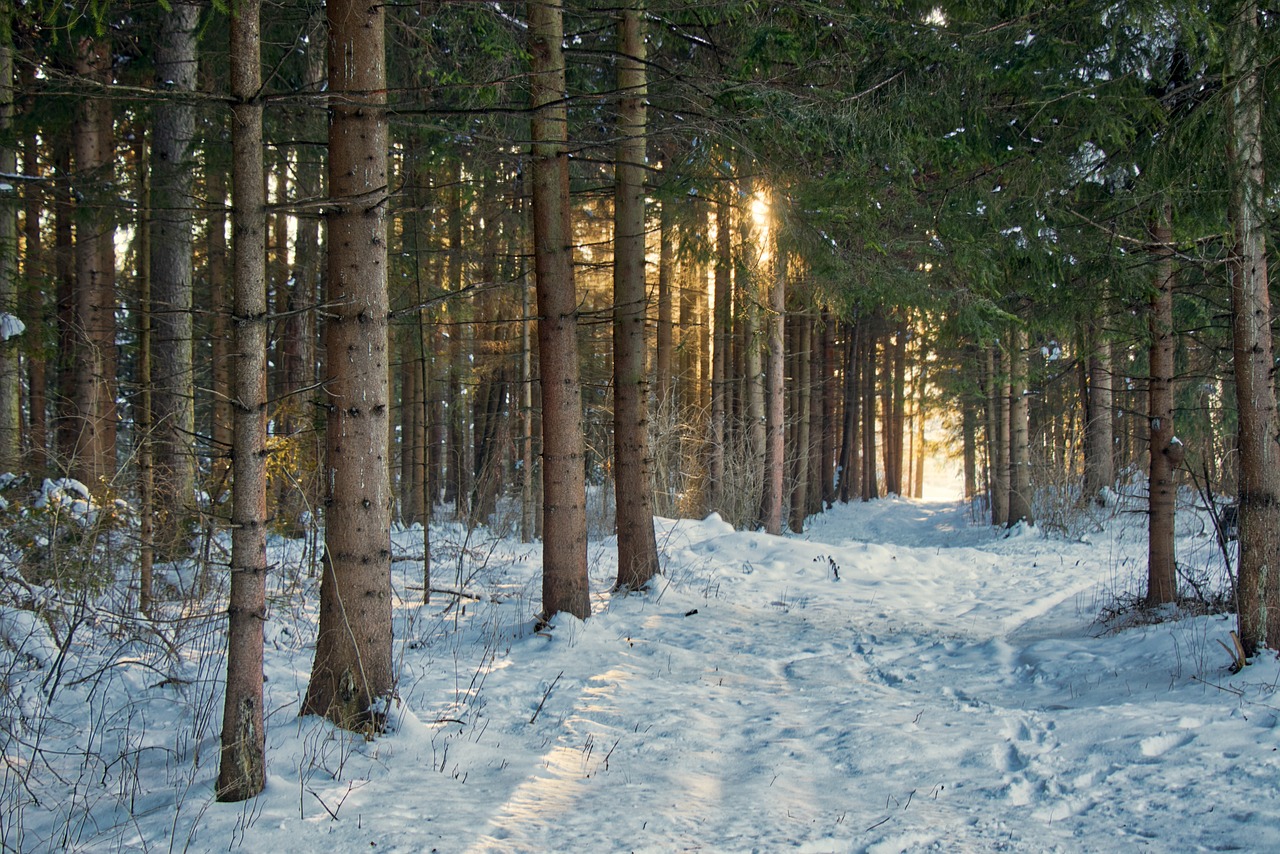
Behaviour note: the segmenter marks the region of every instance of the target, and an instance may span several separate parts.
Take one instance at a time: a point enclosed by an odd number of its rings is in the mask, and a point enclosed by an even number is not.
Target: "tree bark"
[[[825,306],[821,313],[822,327],[821,342],[822,362],[821,383],[822,405],[822,435],[819,454],[819,477],[822,487],[820,496],[824,506],[828,509],[834,505],[836,497],[836,457],[838,420],[836,403],[838,392],[836,377],[836,319],[831,310]]]
[[[49,348],[45,342],[48,323],[48,255],[41,238],[41,210],[47,203],[45,195],[35,180],[29,180],[24,193],[24,279],[29,301],[35,312],[24,320],[28,328],[26,333],[35,344],[31,347],[28,365],[29,411],[27,446],[31,454],[29,470],[40,474],[48,468],[48,376]],[[24,138],[23,174],[30,179],[42,177],[38,161],[37,136],[33,130]]]
[[[533,208],[543,449],[543,575],[541,620],[548,621],[559,611],[584,619],[590,614],[586,545],[584,446],[577,342],[578,306],[572,266],[573,239],[569,203],[569,177],[566,145],[565,70],[563,51],[563,7],[551,0],[531,0],[528,6],[531,67]]]
[[[200,16],[200,4],[178,1],[162,17],[155,55],[157,86],[177,96],[172,100],[162,100],[154,107],[151,158],[151,254],[150,259],[152,358],[151,368],[155,498],[157,509],[155,543],[160,559],[173,559],[185,553],[194,514],[195,466],[193,439],[195,435],[192,336],[192,240],[193,212],[191,147],[195,121],[194,105],[183,97],[196,89],[197,73],[196,35]]]
[[[468,506],[471,495],[471,443],[469,437],[468,405],[463,395],[463,381],[467,373],[472,353],[467,341],[471,330],[462,300],[458,297],[449,303],[447,396],[448,402],[446,473],[447,477],[445,501],[454,505],[456,519],[469,518]],[[452,172],[447,193],[447,211],[449,290],[459,295],[464,287],[463,224],[462,167],[459,159],[450,164]]]
[[[806,492],[805,519],[817,515],[823,511],[822,463],[821,458],[823,420],[823,402],[822,383],[824,370],[823,363],[823,352],[817,314],[812,310],[804,316],[809,326],[808,337],[808,350],[809,372],[807,376],[809,399],[809,441],[803,448],[808,460],[807,469],[808,484]]]
[[[860,496],[862,475],[860,433],[861,397],[860,373],[861,359],[861,339],[862,323],[860,319],[845,326],[846,336],[845,346],[843,426],[840,466],[839,496],[842,503],[847,503],[856,495]]]
[[[764,485],[759,516],[762,527],[768,533],[777,535],[782,533],[782,522],[786,458],[785,439],[786,394],[785,379],[785,340],[787,259],[775,243],[773,272],[766,322],[766,345],[767,351],[765,381],[767,399],[764,471]]]
[[[643,2],[632,0],[619,11],[617,78],[619,94],[615,164],[614,355],[614,447],[618,564],[617,589],[636,590],[647,584],[659,570],[653,515],[648,432],[645,323],[648,310],[645,268],[646,238],[645,219],[646,83],[646,52],[642,22]]]
[[[1152,232],[1152,251],[1155,257],[1155,287],[1149,311],[1150,346],[1148,395],[1149,415],[1149,554],[1146,605],[1156,606],[1177,601],[1177,575],[1175,561],[1175,531],[1176,485],[1172,477],[1183,456],[1183,446],[1175,437],[1173,380],[1176,338],[1173,326],[1173,293],[1175,273],[1172,241],[1170,204],[1165,201]]]
[[[810,460],[809,447],[811,439],[811,389],[809,380],[812,340],[812,319],[802,314],[795,314],[795,335],[793,382],[795,405],[795,445],[793,451],[792,484],[789,519],[789,529],[796,534],[803,533],[808,501]]]
[[[58,133],[54,139],[54,170],[57,178],[53,186],[55,230],[54,266],[55,270],[55,319],[57,331],[57,357],[55,365],[54,426],[55,438],[55,465],[62,470],[69,470],[75,457],[75,446],[79,430],[75,407],[75,372],[80,340],[76,318],[76,252],[73,237],[73,221],[75,217],[71,191],[71,145],[68,133]]]
[[[1238,8],[1229,30],[1230,134],[1231,221],[1235,246],[1230,266],[1234,367],[1238,420],[1239,480],[1239,555],[1238,608],[1239,635],[1247,655],[1264,648],[1280,648],[1280,448],[1276,441],[1276,402],[1267,261],[1262,126],[1264,96],[1257,56],[1258,10],[1255,0],[1245,0]]]
[[[263,106],[261,101],[260,0],[242,0],[231,17],[231,63],[233,175],[233,320],[236,355],[232,369],[232,393],[234,406],[231,586],[229,609],[227,676],[217,797],[221,801],[240,801],[256,796],[265,786],[263,687],[263,629],[266,618],[266,417],[267,329],[264,168],[263,163]]]
[[[1029,422],[1027,383],[1026,333],[1019,328],[1012,333],[1008,355],[1009,375],[1009,504],[1007,526],[1013,526],[1019,522],[1034,523],[1031,501]]]
[[[711,414],[707,498],[709,509],[719,512],[724,510],[723,490],[725,474],[729,388],[730,300],[731,243],[730,238],[730,205],[722,198],[716,202],[716,253],[714,275],[713,313],[714,335],[711,368]]]
[[[1007,359],[1001,355],[999,344],[994,344],[988,350],[987,362],[989,383],[988,430],[990,451],[989,455],[991,472],[991,522],[993,526],[1004,527],[1009,521],[1010,480],[1009,476],[1010,444],[1009,417],[1009,385],[1007,375]]]
[[[11,472],[22,470],[21,368],[18,335],[7,333],[0,337],[0,471]],[[11,176],[17,172],[16,150],[10,141],[14,115],[13,4],[0,2],[0,175]],[[11,188],[5,190],[0,198],[0,316],[17,318],[18,306],[17,226],[18,204],[17,194]]]
[[[674,250],[674,202],[669,199],[660,203],[658,277],[656,342],[654,371],[655,375],[655,400],[658,411],[669,411],[673,404],[672,396],[674,331],[673,314],[673,277],[675,265]]]
[[[864,330],[861,362],[862,366],[862,459],[863,467],[861,500],[866,501],[878,498],[879,492],[876,463],[876,369],[877,331],[880,321],[877,315],[869,320]]]
[[[1086,444],[1085,495],[1096,504],[1105,503],[1105,492],[1115,487],[1113,422],[1112,365],[1110,340],[1095,328],[1089,334],[1092,340],[1087,366],[1088,374],[1086,414]]]
[[[388,357],[387,216],[388,186],[384,7],[357,0],[332,0],[327,4],[330,117],[328,140],[331,207],[329,212],[325,391],[328,402],[325,451],[326,516],[319,635],[303,712],[322,715],[346,729],[380,731],[394,691],[391,612]]]
[[[108,202],[111,197],[114,142],[111,104],[106,99],[89,95],[77,104],[74,137],[78,198],[84,201],[77,205],[75,257],[75,310],[74,445],[71,472],[96,494],[101,495],[115,475],[117,341],[115,309],[115,226]],[[85,38],[80,42],[75,64],[76,73],[83,79],[100,85],[110,82],[112,59],[110,44],[105,38]]]
[[[227,199],[226,173],[222,168],[211,168],[206,178],[209,213],[206,241],[206,274],[209,283],[212,320],[211,361],[211,426],[213,455],[210,494],[213,505],[218,504],[226,486],[230,465],[233,431],[231,348],[232,324],[227,272],[228,258],[226,239]]]
[[[892,409],[885,438],[886,444],[892,443],[893,449],[892,457],[893,465],[892,475],[885,475],[888,481],[887,488],[890,493],[901,496],[908,494],[910,475],[904,453],[906,389],[906,349],[907,327],[905,321],[900,319],[895,332],[892,354]]]
[[[978,488],[977,448],[978,408],[980,391],[974,391],[981,386],[978,375],[977,352],[973,346],[966,346],[963,362],[966,375],[966,389],[962,397],[963,474],[963,497],[967,502],[977,494]]]

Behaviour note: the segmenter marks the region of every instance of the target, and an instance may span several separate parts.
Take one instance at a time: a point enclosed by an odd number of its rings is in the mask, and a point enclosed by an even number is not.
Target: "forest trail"
[[[1023,530],[1009,536],[977,524],[962,505],[890,499],[829,510],[797,537],[738,532],[717,518],[658,522],[664,573],[654,591],[612,599],[613,543],[592,543],[593,616],[584,622],[561,616],[550,634],[531,633],[539,569],[536,547],[500,541],[468,583],[477,597],[465,609],[416,603],[417,566],[401,565],[402,715],[396,733],[339,751],[327,725],[309,718],[296,727],[269,725],[272,777],[268,795],[247,814],[218,808],[204,816],[193,850],[224,850],[233,835],[252,851],[375,850],[389,852],[710,851],[893,852],[914,851],[1280,850],[1279,706],[1273,697],[1280,666],[1268,661],[1233,681],[1213,640],[1231,628],[1230,617],[1208,615],[1118,632],[1106,630],[1095,618],[1141,564],[1145,533],[1126,518],[1080,542]],[[290,715],[290,676],[277,671],[270,682]],[[1188,539],[1183,554],[1205,544]]]
[[[1004,689],[1017,682],[1024,650],[1010,640],[1056,609],[1067,612],[1078,635],[1086,623],[1073,600],[1098,582],[1088,577],[1051,590],[1033,589],[1004,603],[984,602],[976,590],[1009,585],[1009,579],[979,578],[991,532],[971,527],[956,505],[886,501],[862,515],[858,531],[817,525],[802,540],[733,532],[691,545],[691,552],[712,569],[717,585],[693,609],[683,596],[619,601],[592,619],[626,643],[598,649],[575,694],[550,700],[543,712],[558,729],[529,775],[494,813],[471,852],[549,850],[563,834],[595,847],[618,839],[620,821],[654,850],[696,849],[767,850],[804,842],[817,850],[880,829],[888,849],[944,841],[986,847],[1000,835],[970,821],[972,802],[1026,801],[1045,782],[1037,770],[1038,758],[1054,749],[1051,720],[1002,702]],[[912,566],[949,565],[951,572],[912,575]],[[984,771],[968,781],[953,776],[958,767]],[[948,828],[945,836],[921,827]],[[956,591],[943,591],[949,575]]]

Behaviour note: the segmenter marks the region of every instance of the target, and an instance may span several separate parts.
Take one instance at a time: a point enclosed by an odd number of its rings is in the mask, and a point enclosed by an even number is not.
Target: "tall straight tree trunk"
[[[209,283],[212,318],[211,363],[211,424],[213,452],[211,494],[216,504],[225,487],[231,459],[233,410],[232,404],[231,335],[231,299],[228,294],[228,257],[226,241],[227,191],[225,172],[217,168],[209,170],[206,181],[209,209],[208,229],[206,239],[206,273]]]
[[[861,494],[861,450],[859,429],[861,410],[860,361],[861,320],[845,325],[846,335],[844,369],[844,412],[840,467],[839,495],[841,503],[847,503],[856,495]]]
[[[977,446],[978,414],[979,393],[972,390],[975,386],[969,386],[962,398],[963,475],[963,497],[967,502],[976,495],[978,490]],[[969,345],[965,350],[965,356],[963,362],[969,383],[978,383],[977,350]]]
[[[708,498],[709,510],[724,511],[723,492],[725,473],[729,389],[728,385],[730,330],[731,270],[730,205],[722,198],[716,202],[716,256],[714,274],[713,316],[714,332],[711,371],[711,422],[708,473],[709,477]]]
[[[915,379],[914,398],[915,402],[914,425],[914,437],[913,442],[915,463],[914,484],[912,493],[915,498],[919,499],[923,497],[925,462],[927,456],[925,450],[925,382],[924,359],[921,358]]]
[[[263,687],[263,629],[266,618],[266,442],[267,306],[265,276],[266,254],[265,241],[266,221],[263,154],[263,106],[261,101],[260,0],[242,0],[231,16],[231,67],[233,174],[233,307],[235,343],[231,390],[234,404],[231,587],[229,607],[227,676],[217,796],[220,801],[240,801],[256,796],[265,786]]]
[[[521,517],[520,532],[521,542],[528,543],[533,539],[538,515],[535,510],[534,400],[533,353],[531,329],[532,304],[527,272],[521,284],[521,393],[520,397],[521,427],[521,494]]]
[[[1031,503],[1029,421],[1027,384],[1026,333],[1020,328],[1012,332],[1009,350],[1009,479],[1009,505],[1007,525],[1011,526],[1024,521],[1028,524],[1035,523]]]
[[[79,210],[76,220],[75,269],[75,335],[74,447],[71,472],[98,495],[107,487],[115,472],[117,346],[115,308],[115,228],[111,209],[114,132],[110,102],[90,95],[77,104],[74,137]],[[110,81],[112,56],[109,42],[104,38],[85,38],[80,42],[75,65],[80,78],[102,85]]]
[[[1000,347],[997,343],[988,350],[988,368],[990,401],[988,408],[989,445],[991,449],[990,457],[992,474],[991,481],[991,521],[993,526],[1004,527],[1009,521],[1010,483],[1009,461],[1010,449],[1008,359],[1002,356]]]
[[[1105,503],[1105,492],[1115,487],[1115,476],[1113,425],[1114,421],[1113,410],[1111,341],[1094,327],[1089,333],[1092,342],[1089,348],[1086,414],[1086,433],[1085,492],[1089,499],[1099,504]]]
[[[57,468],[68,471],[74,460],[75,446],[79,431],[75,408],[75,367],[79,338],[78,326],[76,320],[76,253],[73,237],[74,213],[71,190],[71,145],[68,133],[58,133],[54,139],[54,168],[57,179],[53,186],[55,230],[54,266],[55,270],[55,319],[57,331],[57,356],[55,367],[54,417],[55,463]]]
[[[861,500],[866,501],[874,499],[879,496],[876,462],[877,457],[876,450],[876,352],[877,328],[880,322],[877,316],[868,321],[863,335],[862,370],[862,413],[863,419],[862,440],[862,454],[863,468]]]
[[[755,180],[746,176],[740,184],[740,203],[737,207],[738,262],[735,268],[734,284],[736,307],[734,317],[741,320],[735,337],[740,355],[735,365],[735,373],[740,379],[735,424],[740,425],[740,439],[733,446],[744,448],[745,480],[748,496],[754,498],[762,495],[766,446],[764,357],[761,340],[762,300],[760,292],[759,251],[760,240],[756,235],[751,207],[755,196]],[[750,524],[757,523],[759,505],[757,501],[743,508],[743,523]]]
[[[899,445],[895,439],[894,422],[894,350],[886,319],[881,318],[877,337],[881,343],[879,347],[880,355],[878,374],[880,378],[879,392],[880,404],[881,448],[884,466],[885,492],[890,495],[898,494],[900,487],[900,461],[897,456]]]
[[[383,724],[395,686],[392,647],[389,448],[387,233],[388,186],[384,7],[361,0],[328,0],[329,186],[331,197],[328,238],[325,394],[329,403],[324,466],[326,487],[325,542],[316,653],[303,711],[326,717],[343,728],[377,731]]]
[[[618,553],[617,589],[636,590],[648,583],[659,570],[653,515],[648,440],[645,322],[648,313],[645,268],[646,242],[645,238],[646,60],[641,0],[630,0],[619,13],[617,76],[619,95],[615,175],[614,354],[614,393],[615,485]]]
[[[886,432],[886,443],[891,441],[893,445],[893,472],[892,479],[887,488],[890,493],[898,495],[908,495],[910,474],[904,452],[906,393],[906,347],[907,327],[904,319],[900,319],[895,332],[892,356],[892,413],[889,417],[889,428]]]
[[[767,350],[765,382],[767,396],[765,457],[764,464],[764,485],[759,515],[761,525],[767,533],[778,535],[782,532],[783,495],[786,460],[785,437],[786,396],[785,377],[785,340],[787,259],[775,242],[772,286],[769,290],[768,314],[766,320],[766,346]]]
[[[1173,326],[1173,293],[1175,272],[1173,255],[1170,204],[1165,201],[1152,231],[1153,253],[1155,257],[1155,287],[1150,306],[1149,323],[1151,339],[1149,365],[1150,375],[1148,392],[1150,443],[1149,466],[1149,551],[1146,603],[1152,607],[1173,602],[1177,599],[1177,576],[1175,562],[1175,535],[1176,486],[1173,475],[1183,456],[1183,445],[1175,438],[1173,381],[1176,338]]]
[[[836,357],[836,320],[830,309],[824,306],[821,317],[822,321],[821,347],[822,359],[821,387],[822,399],[822,434],[819,459],[819,478],[822,484],[821,499],[826,508],[834,506],[836,495],[837,404]]]
[[[795,355],[793,377],[796,428],[792,470],[792,484],[789,519],[789,529],[795,533],[803,533],[808,501],[810,459],[809,448],[811,437],[811,390],[809,381],[812,340],[812,323],[810,318],[802,314],[795,314]]]
[[[151,263],[153,220],[150,207],[150,172],[143,165],[147,158],[146,134],[140,133],[135,136],[134,147],[137,181],[137,199],[136,243],[138,288],[135,308],[138,349],[138,379],[139,393],[135,401],[135,426],[138,436],[136,453],[139,527],[139,610],[144,615],[151,615],[153,590],[153,568],[156,555],[155,524],[158,515],[155,494],[153,396],[153,333]]]
[[[655,400],[658,411],[668,410],[672,406],[673,350],[674,331],[672,286],[675,263],[674,252],[674,201],[667,199],[660,204],[658,277],[658,306],[654,370],[655,376]]]
[[[421,424],[420,343],[414,340],[418,330],[415,324],[404,328],[400,336],[400,475],[399,488],[400,522],[406,526],[424,522],[421,505],[421,494],[418,489],[417,454],[420,447],[417,440]]]
[[[157,80],[176,98],[159,101],[154,108],[151,159],[151,248],[150,263],[152,352],[151,381],[155,492],[157,510],[155,544],[161,559],[171,559],[184,553],[194,510],[195,482],[194,436],[195,432],[192,339],[192,237],[193,215],[191,144],[195,125],[194,105],[183,98],[197,88],[196,34],[200,16],[200,4],[178,0],[162,15],[155,57]]]
[[[561,611],[583,619],[590,614],[586,545],[584,443],[577,343],[578,307],[572,264],[572,238],[565,108],[566,75],[563,51],[563,7],[552,0],[531,0],[528,6],[528,35],[531,58],[532,149],[534,250],[539,323],[538,327],[543,449],[543,556],[542,621]]]
[[[16,329],[0,333],[0,471],[14,472],[22,469],[21,364]],[[0,6],[0,175],[11,176],[17,172],[16,151],[10,141],[14,115],[13,2],[2,2]],[[0,316],[8,329],[10,317],[16,318],[18,291],[17,240],[18,199],[11,189],[5,191],[0,199]]]
[[[678,375],[676,395],[680,420],[692,423],[701,398],[699,366],[702,355],[700,341],[706,327],[698,315],[698,291],[689,282],[690,277],[695,280],[702,267],[695,262],[692,276],[688,270],[678,281],[678,341],[672,343],[677,347]],[[702,227],[705,234],[706,206],[699,200],[692,203],[694,213],[696,217],[694,228]],[[685,239],[682,231],[682,246]]]
[[[809,394],[809,442],[803,449],[808,458],[807,473],[809,483],[806,494],[805,518],[819,514],[823,509],[822,483],[821,476],[822,468],[820,456],[822,443],[823,411],[822,379],[823,373],[821,339],[817,315],[808,312],[805,316],[809,326],[808,339],[809,373],[807,379]]]
[[[1238,416],[1239,481],[1239,636],[1248,655],[1262,648],[1280,648],[1280,449],[1276,441],[1276,405],[1267,260],[1262,122],[1264,97],[1258,56],[1258,9],[1255,0],[1245,0],[1237,9],[1229,31],[1230,130],[1231,220],[1235,245],[1230,267],[1234,370]]]
[[[498,439],[505,427],[507,381],[504,336],[506,324],[491,322],[475,326],[470,347],[476,380],[472,400],[473,416],[471,420],[472,445],[469,518],[483,525],[496,510],[497,493],[500,487],[503,443]],[[499,318],[509,314],[499,305],[499,293],[492,285],[498,280],[498,268],[500,187],[491,170],[483,174],[479,194],[480,223],[478,241],[481,248],[480,281],[483,289],[475,298],[474,316],[483,319]]]
[[[463,396],[463,382],[472,354],[467,344],[469,328],[461,299],[454,299],[449,305],[449,366],[447,378],[448,410],[447,438],[448,448],[446,461],[447,481],[445,501],[454,503],[456,518],[467,518],[471,488],[471,446],[468,436],[469,429],[468,407]],[[447,225],[449,244],[449,287],[453,293],[460,294],[464,285],[462,168],[460,160],[454,160],[450,167],[452,171],[448,193]]]
[[[48,465],[48,350],[45,341],[49,300],[47,295],[48,257],[41,237],[41,209],[47,204],[45,195],[34,179],[41,177],[36,134],[32,130],[24,139],[23,174],[29,178],[24,194],[24,275],[26,291],[35,313],[26,319],[29,337],[37,343],[28,361],[29,414],[27,446],[31,454],[28,470],[38,473],[45,471]]]

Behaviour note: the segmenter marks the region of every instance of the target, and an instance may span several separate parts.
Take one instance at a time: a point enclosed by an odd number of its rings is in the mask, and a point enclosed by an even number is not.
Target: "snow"
[[[25,324],[20,319],[13,315],[5,312],[0,312],[0,342],[7,341],[24,333],[26,329]]]
[[[1146,567],[1142,515],[1110,508],[1085,541],[1053,537],[1029,525],[1010,537],[981,524],[962,503],[895,499],[835,507],[796,537],[737,532],[720,519],[658,522],[664,574],[647,594],[610,598],[615,543],[590,544],[594,615],[584,622],[560,615],[550,632],[534,633],[540,548],[449,525],[432,526],[434,587],[462,589],[473,599],[441,596],[421,606],[421,566],[410,558],[394,564],[400,696],[388,735],[368,742],[297,714],[314,650],[316,583],[300,562],[304,541],[272,540],[273,606],[267,627],[268,788],[245,804],[214,804],[224,629],[219,607],[181,623],[115,628],[110,641],[74,657],[49,704],[38,757],[30,739],[7,739],[0,826],[5,847],[31,851],[92,850],[476,852],[579,851],[939,851],[1280,850],[1280,703],[1275,695],[1280,669],[1269,653],[1237,675],[1228,672],[1230,616],[1168,613],[1164,622],[1097,621],[1139,588]],[[1200,519],[1185,511],[1180,529],[1180,560],[1210,573],[1221,553]],[[47,675],[34,668],[46,651],[7,678],[27,695]],[[395,534],[397,556],[421,555],[421,529]]]

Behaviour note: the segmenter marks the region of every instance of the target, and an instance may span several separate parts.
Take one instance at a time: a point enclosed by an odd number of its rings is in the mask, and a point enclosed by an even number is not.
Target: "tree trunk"
[[[816,314],[811,311],[804,316],[808,325],[808,350],[809,372],[807,376],[809,399],[809,442],[802,448],[808,459],[807,470],[808,484],[806,492],[805,519],[817,515],[823,511],[823,486],[821,477],[822,467],[820,455],[822,446],[823,412],[822,382],[823,374],[821,335]]]
[[[193,168],[190,153],[195,121],[195,107],[185,96],[196,89],[197,73],[196,37],[201,5],[178,0],[162,15],[155,59],[158,84],[177,97],[158,102],[153,109],[154,131],[151,154],[151,256],[150,260],[152,357],[151,366],[155,497],[157,509],[155,543],[160,559],[173,559],[190,550],[187,541],[194,517],[195,465],[193,441],[195,435],[192,336],[192,235],[194,199],[191,192]]]
[[[389,534],[391,499],[388,471],[388,432],[387,143],[384,7],[357,0],[330,0],[326,7],[329,31],[328,90],[331,98],[328,142],[331,207],[329,212],[325,389],[329,403],[325,451],[326,516],[319,635],[303,712],[323,715],[343,728],[376,731],[382,727],[394,691]]]
[[[653,515],[649,458],[645,324],[648,311],[645,266],[646,53],[640,0],[632,0],[619,11],[617,74],[619,95],[615,165],[614,355],[614,446],[618,563],[617,590],[636,590],[647,584],[659,570]]]
[[[209,218],[206,239],[206,273],[209,283],[212,320],[211,351],[211,407],[213,460],[211,470],[212,483],[209,491],[213,505],[218,504],[226,486],[231,457],[233,409],[232,404],[231,338],[232,334],[231,307],[228,292],[226,229],[227,205],[226,172],[219,168],[209,169],[206,182],[209,210]]]
[[[231,17],[231,58],[233,177],[233,307],[235,339],[232,391],[234,405],[231,586],[229,606],[227,676],[217,797],[221,801],[241,801],[257,795],[265,785],[263,689],[263,629],[266,618],[266,418],[267,328],[264,167],[263,162],[263,105],[259,99],[261,84],[259,0],[242,0]]]
[[[764,485],[759,515],[761,525],[767,533],[778,535],[782,532],[783,495],[786,460],[785,437],[786,396],[785,377],[785,340],[787,259],[774,242],[774,271],[770,290],[766,328],[766,340],[767,354],[765,376],[767,399],[764,471]]]
[[[892,413],[889,419],[889,428],[886,432],[885,442],[893,444],[893,475],[887,487],[890,493],[901,496],[909,493],[909,481],[910,475],[904,453],[906,388],[906,345],[907,329],[905,321],[900,320],[894,336],[894,342],[892,354]]]
[[[1173,602],[1177,599],[1177,575],[1175,563],[1175,532],[1176,486],[1173,476],[1183,457],[1183,444],[1176,439],[1174,427],[1174,399],[1173,386],[1176,337],[1173,325],[1173,291],[1175,274],[1172,241],[1170,204],[1165,201],[1152,233],[1155,262],[1155,288],[1150,305],[1149,324],[1151,337],[1149,367],[1150,374],[1148,392],[1150,443],[1149,466],[1149,554],[1146,604],[1151,607]]]
[[[569,176],[566,146],[565,67],[563,52],[563,6],[546,0],[531,0],[528,6],[528,35],[531,58],[532,146],[534,250],[539,323],[538,328],[543,449],[543,575],[541,620],[547,622],[560,610],[582,619],[590,614],[586,545],[584,446],[577,340],[578,306],[572,263],[573,240],[569,202]]]
[[[863,334],[862,371],[862,405],[863,427],[862,431],[863,469],[861,499],[865,501],[878,498],[879,492],[876,463],[877,458],[876,449],[876,354],[877,327],[880,321],[876,316],[867,323]]]
[[[838,425],[836,404],[838,391],[836,379],[836,318],[829,308],[823,307],[821,315],[822,324],[821,345],[822,361],[821,382],[822,404],[822,433],[819,456],[819,477],[822,486],[821,499],[825,508],[833,507],[836,497],[836,449],[838,445],[836,436]]]
[[[924,359],[920,358],[916,373],[914,387],[914,414],[913,455],[915,459],[913,496],[918,499],[923,498],[925,464],[927,457],[925,449],[925,380]]]
[[[962,415],[964,499],[969,502],[978,492],[977,443],[979,392],[975,392],[972,383],[977,383],[977,350],[971,346],[965,348],[965,356],[963,362],[967,376],[966,389],[962,397]]]
[[[789,529],[796,534],[803,533],[808,501],[810,459],[809,446],[811,439],[811,389],[809,381],[812,340],[812,320],[803,314],[794,314],[795,334],[793,384],[795,405],[795,440],[793,452],[792,485],[789,519]]]
[[[1238,420],[1239,480],[1239,635],[1248,655],[1262,648],[1280,648],[1280,449],[1276,441],[1276,405],[1266,242],[1265,184],[1262,133],[1264,95],[1257,57],[1258,11],[1255,0],[1244,0],[1229,32],[1231,215],[1235,249],[1230,265],[1234,366]]]
[[[1031,500],[1029,424],[1027,381],[1026,333],[1019,328],[1012,333],[1008,359],[1009,369],[1009,505],[1007,525],[1011,527],[1019,522],[1034,523]]]
[[[1010,444],[1009,415],[1009,385],[1007,375],[1007,359],[1003,357],[998,344],[989,347],[987,360],[989,383],[988,430],[990,451],[989,455],[991,470],[991,521],[993,526],[1004,527],[1009,521],[1010,480],[1009,476]]]
[[[527,272],[520,288],[520,543],[529,543],[534,537],[534,529],[538,528],[535,517],[534,485],[539,473],[534,470],[534,345],[532,341],[530,317],[532,310],[529,289],[529,280]]]
[[[117,339],[115,309],[115,228],[111,207],[114,140],[111,103],[91,94],[78,102],[74,132],[77,190],[81,203],[76,222],[75,346],[76,360],[74,403],[75,437],[71,472],[99,496],[108,487],[115,474]],[[82,79],[99,84],[109,83],[112,59],[110,44],[104,39],[81,39],[74,69]]]
[[[446,472],[447,476],[445,502],[454,504],[455,518],[464,519],[469,517],[468,505],[471,492],[471,444],[469,438],[468,406],[463,394],[463,382],[473,353],[467,343],[470,327],[464,314],[464,304],[460,296],[449,303],[447,398],[448,404]],[[452,173],[447,194],[448,203],[447,222],[448,237],[449,289],[455,294],[460,294],[464,286],[462,169],[460,160],[454,160],[451,165]]]
[[[76,318],[76,252],[73,239],[73,221],[75,217],[71,191],[71,145],[67,134],[61,133],[55,136],[54,169],[58,179],[54,183],[55,246],[54,257],[56,284],[55,316],[57,331],[57,356],[55,368],[55,467],[68,471],[74,461],[75,445],[79,431],[75,408],[75,369],[80,338]]]
[[[672,286],[675,263],[674,252],[674,201],[667,199],[660,204],[658,277],[658,306],[654,371],[655,375],[655,403],[658,411],[669,411],[672,405],[673,353],[673,343],[674,335]]]
[[[131,313],[136,314],[137,323],[139,390],[135,403],[136,454],[139,526],[139,547],[138,568],[140,613],[150,616],[152,609],[154,560],[156,556],[155,523],[158,515],[155,491],[154,446],[153,333],[151,263],[153,220],[150,205],[150,172],[142,165],[147,158],[144,132],[135,136],[134,153],[136,166],[138,203],[136,226],[137,279],[138,287],[136,305]]]
[[[420,345],[415,339],[418,329],[417,324],[403,328],[400,337],[400,445],[399,449],[400,467],[399,491],[400,523],[407,527],[417,523],[424,523],[421,504],[421,495],[418,489],[417,455],[419,448],[417,438],[421,424]]]
[[[1089,334],[1092,340],[1087,366],[1088,374],[1086,414],[1086,442],[1085,495],[1099,505],[1105,503],[1105,491],[1113,489],[1115,485],[1113,422],[1112,365],[1110,340],[1094,328]]]
[[[0,472],[16,472],[24,469],[21,444],[21,361],[16,330],[6,330],[0,337]],[[14,111],[13,20],[13,3],[2,3],[0,7],[0,175],[11,176],[17,173],[16,152],[11,142]],[[17,318],[18,306],[17,228],[18,200],[12,189],[6,189],[0,201],[0,317],[9,328],[8,318]]]
[[[27,446],[31,454],[28,470],[42,474],[48,467],[48,367],[49,348],[45,342],[49,300],[46,292],[48,284],[47,253],[42,243],[41,230],[41,210],[47,202],[37,182],[31,179],[24,190],[24,275],[28,297],[35,311],[25,321],[28,328],[27,334],[34,343],[28,363],[29,413]],[[30,132],[24,139],[23,174],[32,179],[41,177],[38,161],[36,133]]]
[[[730,238],[730,205],[722,198],[716,202],[716,255],[714,275],[714,335],[711,370],[711,415],[707,497],[709,509],[719,512],[724,511],[725,448],[728,437],[727,425],[729,388],[730,300],[731,243]]]
[[[844,416],[840,471],[840,502],[847,503],[856,495],[861,496],[862,462],[860,431],[861,403],[861,388],[860,381],[862,322],[858,320],[845,326],[846,331],[844,381]]]

